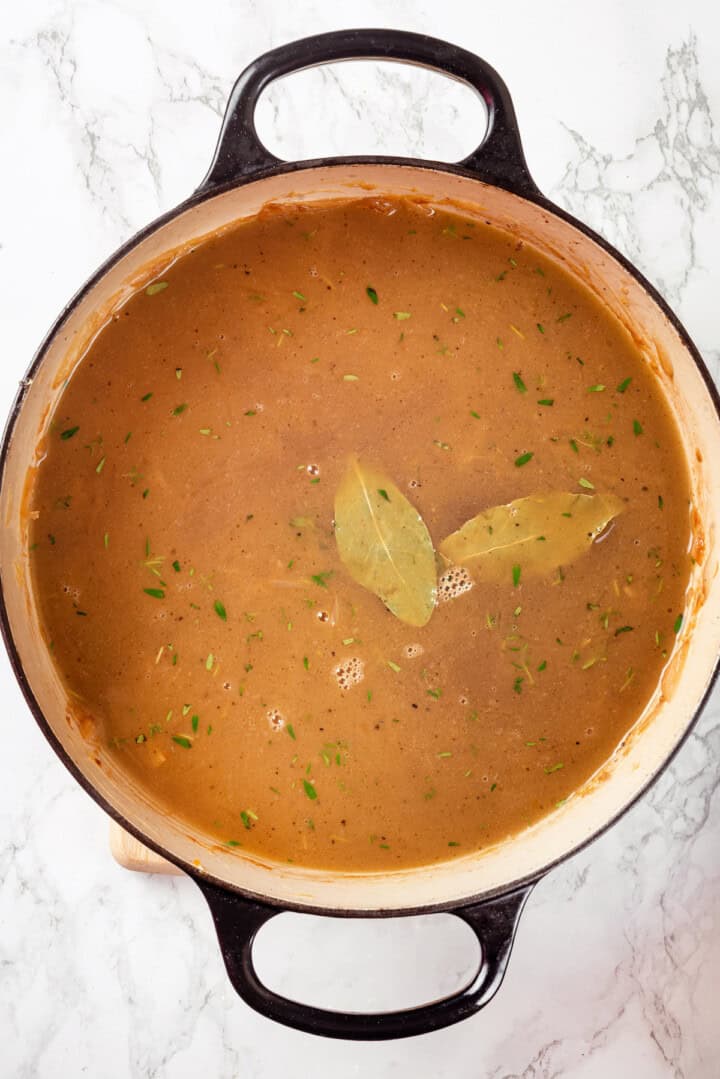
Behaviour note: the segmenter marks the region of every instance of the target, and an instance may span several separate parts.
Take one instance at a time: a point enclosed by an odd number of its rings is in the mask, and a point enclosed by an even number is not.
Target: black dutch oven
[[[72,775],[115,820],[150,848],[176,864],[199,885],[211,909],[229,977],[243,1000],[268,1017],[305,1031],[339,1038],[382,1039],[420,1034],[452,1024],[479,1011],[492,999],[503,979],[520,914],[534,884],[553,866],[577,851],[621,816],[668,764],[698,717],[715,677],[720,638],[720,592],[716,540],[720,518],[720,485],[708,462],[720,460],[719,396],[687,332],[651,285],[607,242],[546,199],[528,173],[509,91],[490,65],[462,48],[418,34],[368,29],[318,35],[271,51],[248,66],[233,88],[210,171],[191,197],[140,232],[106,262],[68,304],[44,340],[18,392],[4,435],[0,465],[2,631],[17,679],[46,738]],[[24,501],[28,478],[38,463],[35,450],[70,373],[94,333],[136,287],[203,237],[238,219],[254,215],[267,201],[305,203],[326,199],[367,197],[369,189],[380,195],[416,195],[439,205],[448,200],[543,252],[579,278],[631,332],[680,426],[691,478],[695,531],[703,537],[705,556],[693,568],[684,625],[654,698],[605,771],[603,781],[591,783],[549,817],[497,847],[442,864],[386,873],[348,874],[269,864],[229,850],[161,811],[83,731],[67,706],[67,698],[40,634],[38,614],[28,582],[28,532]],[[458,164],[390,157],[348,157],[288,163],[277,159],[260,143],[253,121],[259,95],[273,80],[299,69],[349,58],[390,60],[426,66],[467,84],[484,99],[488,124],[476,150]],[[479,938],[482,959],[472,982],[450,997],[410,1009],[381,1014],[335,1013],[282,998],[260,982],[252,961],[253,939],[260,927],[279,912],[289,910],[341,917],[397,916],[448,910],[466,922]]]

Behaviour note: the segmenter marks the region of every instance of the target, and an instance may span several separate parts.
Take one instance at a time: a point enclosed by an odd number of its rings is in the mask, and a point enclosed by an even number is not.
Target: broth
[[[163,806],[237,851],[310,866],[367,872],[430,863],[489,847],[533,823],[568,798],[608,761],[652,696],[679,629],[690,567],[689,485],[683,449],[659,388],[629,335],[587,289],[531,246],[449,208],[435,211],[418,200],[369,198],[303,208],[274,206],[199,245],[117,311],[90,345],[68,382],[46,433],[30,498],[33,584],[49,648],[67,686],[72,712],[83,717],[124,768]],[[404,618],[392,599],[366,588],[342,552],[336,497],[352,475],[368,478],[366,497],[350,508],[369,515],[388,555],[416,560],[405,539],[384,543],[395,513],[419,517],[434,548],[483,511],[524,498],[565,493],[562,528],[572,529],[582,499],[611,499],[616,507],[565,565],[552,534],[533,534],[547,565],[534,574],[524,547],[496,576],[497,551],[460,569],[439,558],[438,604],[421,617]]]

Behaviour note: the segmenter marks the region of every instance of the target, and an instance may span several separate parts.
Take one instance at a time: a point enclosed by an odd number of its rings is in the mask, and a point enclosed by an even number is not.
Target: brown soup
[[[46,636],[75,712],[86,716],[120,763],[164,807],[237,849],[303,865],[363,871],[425,864],[488,847],[553,811],[607,762],[651,698],[680,627],[690,564],[689,485],[678,434],[650,370],[628,334],[581,284],[536,250],[453,209],[433,212],[419,201],[367,199],[302,209],[274,207],[199,245],[117,311],[90,345],[68,382],[45,436],[32,494],[32,576]]]

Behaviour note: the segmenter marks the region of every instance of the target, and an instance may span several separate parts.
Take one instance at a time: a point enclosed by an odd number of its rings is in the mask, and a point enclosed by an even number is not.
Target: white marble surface
[[[412,1041],[373,1045],[326,1042],[274,1026],[239,1003],[226,980],[203,900],[191,882],[127,875],[108,856],[106,819],[57,762],[28,714],[4,656],[0,659],[3,734],[0,761],[0,1077],[152,1077],[257,1077],[495,1079],[715,1078],[720,1072],[720,698],[716,695],[674,765],[643,803],[601,840],[540,883],[528,904],[505,986],[488,1011],[460,1026]],[[720,17],[715,0],[610,0],[600,8],[567,0],[519,0],[501,5],[365,0],[213,0],[28,0],[0,5],[0,125],[4,153],[0,179],[1,407],[5,412],[17,382],[52,317],[84,277],[132,231],[185,196],[205,173],[232,78],[260,51],[308,33],[357,24],[395,25],[447,36],[483,54],[504,74],[514,94],[531,170],[545,191],[600,230],[639,264],[678,310],[716,374],[720,365],[720,142]],[[391,77],[358,68],[300,76],[289,91],[271,93],[261,107],[261,129],[285,155],[357,150],[458,155],[469,148],[474,113],[457,87],[398,70]],[[298,988],[312,999],[362,1007],[371,997],[387,1006],[454,985],[467,965],[464,939],[449,921],[373,925],[360,940],[357,928],[290,916],[267,932],[261,955],[278,986]],[[362,982],[354,969],[362,959],[369,969]],[[429,934],[427,965],[417,957]]]

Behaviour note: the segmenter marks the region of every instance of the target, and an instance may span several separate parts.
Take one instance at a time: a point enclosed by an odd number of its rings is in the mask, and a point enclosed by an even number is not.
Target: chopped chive
[[[606,388],[604,384],[594,384],[588,388],[588,392],[604,392]]]
[[[152,296],[162,291],[168,287],[169,283],[165,281],[160,281],[149,285],[145,291],[148,296]]]
[[[177,416],[181,415],[188,407],[187,403],[182,403],[174,408],[172,411],[172,415]]]
[[[153,392],[149,392],[140,398],[141,402],[146,402],[153,397]]]
[[[230,839],[226,841],[225,845],[229,847],[239,847],[241,846],[240,842],[234,839]]]
[[[513,378],[515,386],[518,391],[522,393],[527,393],[527,388],[522,378],[518,372],[513,372]]]
[[[199,716],[195,713],[191,718],[191,727],[194,733],[198,732],[199,720]]]
[[[213,667],[214,663],[214,657],[213,653],[209,653],[206,659],[205,664],[205,668],[207,671],[211,671]]]
[[[540,333],[543,334],[545,333],[545,330],[542,324],[538,322],[539,323],[536,323],[537,328]]]
[[[293,296],[301,301],[306,302],[306,298],[301,292],[297,290],[293,290],[292,294]]]
[[[545,766],[544,770],[546,774],[551,774],[562,769],[564,765],[561,761],[551,766]]]
[[[625,626],[618,627],[615,631],[614,636],[618,636],[621,634],[632,631],[634,627],[629,625],[623,625]]]
[[[128,432],[125,437],[124,439],[124,443],[127,444],[131,438],[132,432]]]
[[[304,655],[303,660],[303,664],[305,671],[309,670],[309,657]]]
[[[577,454],[579,454],[579,450],[577,442],[575,439],[570,439],[569,444],[572,450]]]
[[[594,484],[589,480],[585,477],[581,477],[578,481],[579,485],[587,489],[594,489]]]
[[[385,501],[390,502],[390,498],[386,490],[384,489],[377,489],[378,494],[382,497]]]
[[[427,694],[435,699],[439,699],[442,695],[442,689],[438,687],[439,688],[431,689],[427,690]]]
[[[245,417],[246,416],[254,416],[258,413],[253,409],[249,409],[244,412]]]
[[[192,749],[192,741],[185,736],[181,735],[173,735],[172,738],[173,742],[185,749]]]
[[[172,563],[172,567],[175,571],[176,572],[180,572],[181,570],[181,566],[178,560],[174,560]]]
[[[296,734],[294,728],[292,724],[288,723],[285,728],[288,735],[292,740],[296,740]]]
[[[470,410],[470,415],[475,418],[479,420],[481,419],[481,418],[480,414],[476,411],[474,410]]]
[[[377,292],[373,287],[367,285],[366,289],[366,293],[371,302],[375,305],[379,304],[379,300]]]
[[[528,463],[534,456],[534,452],[526,452],[515,459],[515,467],[521,467]]]
[[[545,398],[543,399],[539,399],[537,402],[538,405],[545,406],[549,407],[554,405],[554,399],[550,398]]]
[[[618,393],[624,394],[626,390],[632,381],[632,377],[628,377],[621,381],[616,388]]]
[[[103,538],[103,542],[105,549],[108,549],[109,545],[109,533],[105,531]]]
[[[504,347],[504,344],[501,338],[497,336],[496,341],[497,348],[498,347],[501,351]]]
[[[663,511],[664,505],[664,500],[662,495],[658,495],[658,508]]]
[[[146,594],[154,598],[159,599],[165,599],[165,593],[163,589],[149,588],[144,588],[143,591]]]
[[[556,321],[560,323],[566,321],[572,317],[572,313],[566,313],[558,317]]]
[[[311,800],[317,800],[317,793],[312,783],[308,779],[303,779],[303,784],[304,790],[307,796]]]
[[[537,671],[540,672],[546,669],[547,665],[547,661],[543,660],[537,667]]]
[[[65,430],[61,433],[60,438],[63,440],[67,440],[71,438],[76,434],[79,429],[79,424],[73,427]]]
[[[97,474],[101,473],[104,467],[107,457],[103,456],[98,463],[95,470]]]
[[[214,603],[214,609],[217,614],[223,621],[227,621],[227,616],[226,609],[221,601],[217,600]]]
[[[322,573],[311,575],[311,580],[320,587],[327,589],[327,580],[333,575],[333,571],[327,571]]]
[[[520,581],[521,575],[521,565],[515,564],[512,568],[512,574],[513,586],[517,587]]]
[[[643,434],[643,428],[640,422],[636,418],[633,421],[633,431],[636,437]]]
[[[394,318],[399,321],[403,321],[407,320],[411,317],[411,313],[407,312],[403,312],[399,311],[400,312],[394,312],[393,315]]]
[[[673,629],[675,634],[679,633],[682,626],[684,617],[683,613],[680,613],[675,620]]]
[[[359,376],[354,374],[350,373],[343,375],[343,381],[349,381],[353,382],[355,381],[359,381]]]
[[[400,672],[401,669],[399,665],[388,659],[387,663],[388,667],[396,673]]]

